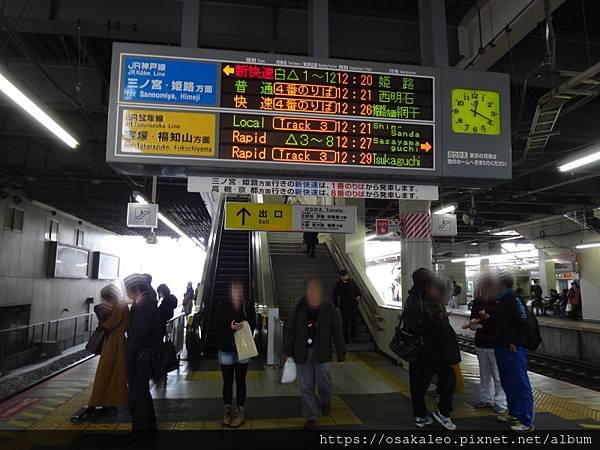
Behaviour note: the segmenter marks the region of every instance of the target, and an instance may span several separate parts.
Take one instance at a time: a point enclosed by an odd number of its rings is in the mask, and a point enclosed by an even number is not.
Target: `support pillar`
[[[549,295],[551,289],[556,289],[555,263],[543,250],[539,250],[539,263],[540,285],[543,291],[543,295]]]
[[[449,67],[446,17],[445,0],[419,0],[419,27],[420,39],[421,65],[437,67]]]
[[[309,56],[320,58],[329,58],[329,0],[309,0],[308,41],[309,48],[308,51]]]
[[[199,45],[200,29],[201,7],[201,0],[183,0],[182,9],[181,36],[181,47],[197,48]]]
[[[431,236],[424,238],[420,238],[410,237],[403,228],[401,243],[401,265],[402,287],[402,300],[407,298],[409,289],[412,287],[412,273],[419,268],[423,267],[432,270],[432,241]],[[430,201],[399,201],[400,206],[399,210],[401,219],[404,214],[411,213],[421,213],[430,214]]]

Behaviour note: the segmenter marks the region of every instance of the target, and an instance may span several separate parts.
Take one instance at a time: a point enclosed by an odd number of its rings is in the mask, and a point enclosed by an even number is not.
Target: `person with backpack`
[[[436,421],[449,430],[455,430],[456,426],[452,421],[450,417],[456,380],[456,376],[452,365],[460,363],[460,352],[456,336],[450,324],[443,306],[444,301],[440,301],[446,293],[444,283],[437,279],[431,271],[425,268],[420,268],[412,274],[413,286],[405,303],[405,308],[401,321],[406,332],[418,338],[422,342],[422,346],[414,357],[409,357],[409,379],[412,405],[416,427],[422,428],[433,423],[426,406],[425,397],[434,374],[438,376],[438,385],[437,389],[440,395],[438,409],[432,414]]]
[[[541,342],[537,320],[528,308],[521,297],[515,295],[513,288],[513,278],[509,273],[500,274],[499,291],[496,297],[497,305],[494,318],[496,333],[496,339],[495,354],[502,387],[506,395],[508,410],[507,414],[497,416],[498,420],[505,423],[510,423],[512,431],[523,433],[534,431],[534,402],[532,388],[527,374],[528,364],[528,350],[535,350]]]

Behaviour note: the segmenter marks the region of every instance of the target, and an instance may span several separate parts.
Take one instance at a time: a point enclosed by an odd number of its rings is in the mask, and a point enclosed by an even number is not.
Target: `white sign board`
[[[425,200],[434,201],[438,200],[438,187],[431,185],[399,184],[370,182],[299,180],[272,178],[230,177],[200,177],[190,176],[188,180],[188,192],[207,192],[231,194],[250,194],[300,196],[323,196],[347,198],[384,199],[411,200]]]
[[[127,226],[135,228],[157,228],[158,224],[158,205],[154,204],[128,203],[127,220]]]
[[[356,233],[357,225],[357,214],[355,206],[329,206],[325,205],[321,206],[307,205],[293,205],[293,228],[300,231],[319,232],[349,233],[351,234]]]
[[[432,232],[433,236],[457,236],[457,220],[456,215],[452,214],[432,214]]]

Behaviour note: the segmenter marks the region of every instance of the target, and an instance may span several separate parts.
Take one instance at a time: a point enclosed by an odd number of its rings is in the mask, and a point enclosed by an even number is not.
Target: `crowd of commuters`
[[[478,282],[469,322],[463,327],[475,330],[475,344],[481,377],[478,402],[473,405],[477,408],[489,408],[494,410],[499,421],[510,425],[511,430],[518,432],[534,431],[534,406],[532,389],[527,374],[527,350],[537,348],[541,341],[537,321],[514,286],[512,277],[507,273],[483,275]],[[446,284],[427,269],[422,268],[412,273],[413,285],[405,304],[402,333],[409,332],[413,340],[418,337],[421,343],[417,353],[409,359],[409,374],[412,405],[416,426],[422,428],[432,424],[434,419],[447,429],[452,430],[457,429],[451,418],[453,397],[457,379],[457,365],[460,361],[460,353],[455,332],[450,324],[445,310]],[[437,376],[438,409],[430,415],[426,408],[425,397],[434,375]]]
[[[100,324],[106,331],[88,410],[90,415],[99,414],[127,404],[131,414],[132,432],[125,440],[135,440],[152,435],[158,429],[149,384],[152,377],[153,352],[164,340],[167,321],[173,317],[178,300],[163,283],[154,291],[151,277],[146,274],[133,274],[124,279],[126,302],[117,286],[110,285],[101,290],[102,303],[94,308]],[[513,431],[528,432],[534,429],[534,404],[532,390],[527,374],[527,350],[536,348],[540,341],[535,318],[507,273],[493,274],[481,275],[477,283],[469,322],[462,328],[475,330],[475,345],[480,375],[479,397],[474,407],[493,409],[499,421],[509,424]],[[309,280],[305,294],[294,308],[284,342],[284,355],[295,362],[306,429],[315,429],[318,413],[329,415],[331,408],[332,386],[331,366],[334,350],[338,362],[343,362],[346,355],[346,344],[356,338],[356,321],[360,290],[344,269],[334,288],[331,301],[324,296],[320,280]],[[446,305],[450,286],[427,269],[422,268],[412,273],[413,285],[405,302],[402,322],[405,329],[421,342],[417,355],[409,360],[410,391],[415,427],[424,428],[435,420],[448,430],[457,429],[451,418],[461,357],[456,335],[449,321]],[[235,333],[247,324],[253,332],[256,325],[256,312],[252,303],[248,302],[244,282],[235,279],[230,282],[228,294],[218,301],[215,319],[216,344],[223,383],[223,425],[235,429],[244,423],[246,415],[246,379],[250,359],[239,359]],[[430,414],[424,401],[435,376],[438,408]],[[189,283],[184,298],[195,299],[198,295]],[[572,288],[567,300],[576,306],[578,292]]]
[[[549,311],[556,317],[563,317],[577,320],[581,320],[581,295],[579,287],[576,281],[572,281],[569,289],[563,289],[560,293],[555,289],[551,289],[548,298],[544,298],[542,288],[537,281],[531,287],[531,295],[530,305],[533,314],[537,316],[547,316]]]
[[[155,376],[154,364],[157,350],[167,335],[167,322],[173,318],[179,302],[166,284],[160,284],[155,292],[152,286],[152,277],[148,274],[132,274],[124,279],[125,298],[117,286],[110,284],[100,291],[101,302],[93,308],[99,322],[99,328],[104,331],[100,349],[100,358],[96,372],[91,396],[86,411],[79,419],[95,419],[120,407],[128,406],[131,414],[132,432],[123,439],[127,441],[132,441],[150,436],[157,431],[157,422],[149,385],[150,379]],[[192,288],[190,299],[192,304],[195,294]],[[187,291],[183,298],[188,297]]]

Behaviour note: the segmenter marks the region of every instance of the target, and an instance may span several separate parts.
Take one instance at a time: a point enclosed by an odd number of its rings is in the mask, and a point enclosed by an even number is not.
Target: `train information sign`
[[[452,117],[450,107],[443,111],[451,91],[459,85],[444,83],[442,69],[333,60],[319,60],[300,57],[126,44],[115,44],[113,54],[108,135],[107,160],[124,171],[145,173],[144,165],[172,166],[168,172],[175,175],[225,175],[231,173],[250,173],[264,176],[277,175],[321,177],[342,174],[350,178],[394,180],[417,176],[432,180],[447,175],[444,171],[461,170],[461,176],[495,176],[489,172],[505,169],[504,159],[492,158],[491,148],[505,148],[504,135],[500,138],[494,133],[483,137],[465,133],[455,136],[456,144],[448,151],[442,151],[442,139]],[[495,139],[497,144],[473,147],[469,142],[488,142]],[[498,109],[504,100],[498,92]],[[478,168],[477,158],[487,160]],[[468,92],[468,84],[461,89]]]

